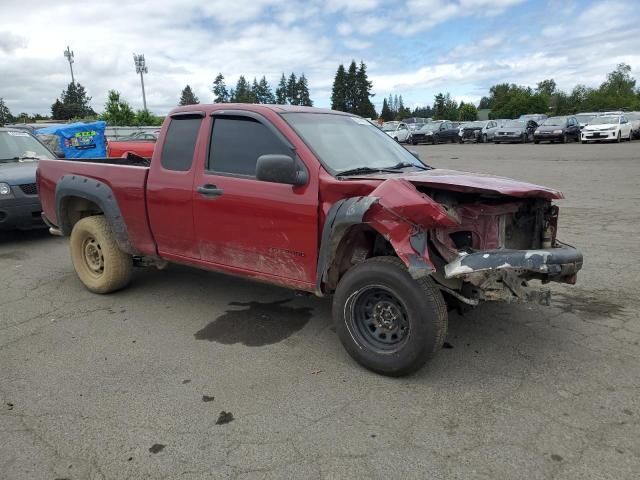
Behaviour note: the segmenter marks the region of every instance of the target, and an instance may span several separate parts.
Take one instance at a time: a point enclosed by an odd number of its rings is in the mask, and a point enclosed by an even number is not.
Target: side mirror
[[[57,158],[62,159],[66,158],[64,152],[60,151],[61,150],[56,150],[54,153]]]
[[[275,154],[263,155],[258,158],[256,166],[256,178],[262,181],[287,184],[298,186],[303,185],[307,183],[307,174],[305,170],[299,170],[296,165],[295,159],[287,155]]]

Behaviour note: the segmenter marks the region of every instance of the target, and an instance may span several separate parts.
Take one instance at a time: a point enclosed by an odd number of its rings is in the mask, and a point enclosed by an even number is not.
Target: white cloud
[[[74,73],[93,97],[93,108],[101,111],[109,88],[118,89],[135,108],[141,108],[139,77],[135,74],[131,52],[145,53],[149,69],[145,82],[150,110],[164,114],[176,104],[181,90],[188,82],[203,102],[211,101],[210,85],[218,72],[223,72],[231,87],[242,73],[250,80],[265,75],[274,86],[282,72],[306,73],[312,96],[318,106],[328,106],[332,81],[338,64],[361,58],[366,62],[377,100],[390,93],[402,93],[407,103],[432,103],[433,93],[450,91],[455,99],[473,99],[486,94],[490,85],[503,81],[533,86],[544,78],[554,78],[561,88],[570,89],[578,82],[596,87],[619,62],[630,63],[636,76],[640,70],[640,52],[635,48],[640,12],[614,0],[562,4],[564,10],[573,12],[568,17],[548,15],[558,10],[558,2],[536,4],[537,12],[526,26],[516,25],[508,15],[495,22],[485,17],[505,12],[519,11],[521,0],[385,0],[258,0],[230,9],[228,0],[215,0],[205,3],[198,0],[137,0],[126,5],[108,0],[88,4],[70,0],[4,0],[0,22],[0,94],[15,114],[22,111],[47,113],[51,104],[70,81],[68,66],[62,54],[68,44],[75,50]],[[452,47],[447,51],[429,51],[432,39],[424,40],[423,31],[452,21],[474,22],[474,38],[460,42],[458,34],[435,39]]]

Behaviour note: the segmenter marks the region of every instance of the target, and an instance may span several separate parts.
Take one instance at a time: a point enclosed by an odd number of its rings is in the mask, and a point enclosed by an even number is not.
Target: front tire
[[[397,257],[374,257],[353,267],[347,271],[338,284],[333,301],[333,317],[338,335],[345,349],[356,361],[366,368],[381,374],[391,376],[404,376],[417,370],[441,348],[446,334],[448,321],[446,306],[442,295],[433,280],[427,276],[415,281],[409,274],[404,264]]]
[[[77,275],[87,289],[95,293],[105,294],[118,290],[126,286],[131,279],[133,264],[131,256],[123,252],[119,248],[109,225],[104,216],[91,216],[80,219],[74,226],[70,238],[71,257]]]

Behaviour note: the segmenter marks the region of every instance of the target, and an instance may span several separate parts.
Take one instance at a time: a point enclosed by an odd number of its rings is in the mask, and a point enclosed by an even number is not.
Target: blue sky
[[[68,43],[75,52],[75,76],[89,91],[94,109],[101,111],[109,89],[118,89],[135,108],[141,108],[141,94],[132,59],[132,52],[145,53],[150,70],[145,80],[149,109],[163,115],[176,105],[181,90],[187,82],[204,103],[213,100],[209,88],[218,71],[223,73],[232,87],[240,74],[250,77],[266,75],[273,86],[283,72],[305,73],[309,80],[312,98],[317,106],[328,106],[333,77],[338,64],[363,59],[368,66],[378,108],[388,94],[402,94],[407,106],[431,104],[436,93],[449,91],[457,100],[477,102],[494,83],[509,82],[532,86],[544,78],[554,78],[562,89],[571,89],[577,82],[596,87],[617,64],[624,61],[640,71],[640,7],[637,0],[626,2],[617,0],[547,1],[501,0],[255,0],[246,3],[226,0],[139,0],[126,5],[112,0],[89,3],[85,1],[2,0],[3,15],[0,19],[0,64],[3,69],[0,93],[14,114],[21,111],[46,113],[54,99],[70,80],[68,66],[62,54]]]

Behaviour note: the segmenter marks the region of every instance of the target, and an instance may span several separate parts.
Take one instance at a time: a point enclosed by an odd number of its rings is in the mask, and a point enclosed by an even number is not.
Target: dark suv
[[[426,123],[421,129],[414,131],[411,136],[411,142],[414,146],[419,143],[428,143],[435,144],[443,142],[457,142],[459,139],[459,127],[454,125],[451,121],[445,120]]]
[[[573,116],[557,116],[545,119],[534,132],[534,143],[537,144],[543,141],[567,143],[569,140],[580,141],[580,125],[577,119]]]

